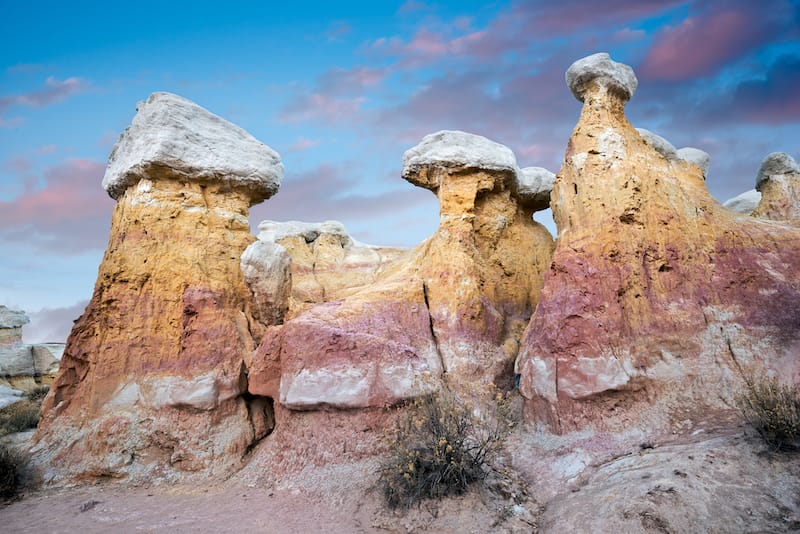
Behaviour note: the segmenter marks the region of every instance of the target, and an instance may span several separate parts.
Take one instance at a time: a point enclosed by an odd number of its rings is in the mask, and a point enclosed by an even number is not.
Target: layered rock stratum
[[[191,471],[220,472],[236,464],[248,447],[271,429],[271,407],[268,401],[248,396],[245,358],[259,343],[265,327],[252,313],[253,302],[240,267],[240,256],[253,241],[249,231],[248,208],[277,191],[284,170],[277,153],[242,130],[189,101],[169,93],[155,93],[137,107],[138,112],[113,149],[102,185],[116,201],[108,246],[100,266],[93,296],[70,334],[58,376],[43,406],[37,452],[51,465],[44,478],[146,476]]]
[[[545,276],[540,303],[524,337],[518,363],[528,417],[558,432],[590,428],[599,429],[644,428],[671,431],[703,414],[731,409],[731,393],[740,387],[744,373],[776,375],[797,380],[800,369],[800,309],[794,304],[800,296],[800,233],[789,224],[741,216],[725,209],[707,193],[701,166],[673,156],[665,141],[631,127],[623,110],[635,87],[630,68],[611,61],[601,53],[575,63],[568,72],[567,81],[576,97],[583,102],[582,113],[569,142],[562,169],[555,180],[551,203],[559,234],[551,267]],[[781,186],[772,194],[791,206],[784,184],[791,172],[784,166],[762,173]]]

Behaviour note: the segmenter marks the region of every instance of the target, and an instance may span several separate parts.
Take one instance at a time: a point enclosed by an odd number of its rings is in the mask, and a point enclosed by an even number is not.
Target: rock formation
[[[173,476],[176,471],[222,472],[237,462],[252,443],[269,431],[270,401],[248,396],[245,356],[256,347],[266,329],[251,312],[251,298],[240,265],[240,257],[253,240],[249,232],[248,207],[277,192],[283,171],[278,154],[242,130],[179,96],[156,92],[138,106],[136,115],[112,150],[102,185],[117,202],[113,215],[110,236],[91,300],[70,334],[59,374],[43,406],[42,420],[37,436],[39,457],[48,466],[44,479],[65,476]]]
[[[754,217],[791,222],[796,225],[800,225],[800,167],[790,155],[780,152],[776,152],[768,155],[763,161],[760,167],[756,183],[756,190],[761,193],[761,199],[758,206],[752,213]]]
[[[0,380],[4,380],[15,387],[24,390],[29,390],[42,383],[49,384],[58,370],[63,344],[56,343],[40,344],[25,344],[22,340],[22,327],[30,322],[24,311],[12,310],[0,304]]]
[[[342,223],[335,221],[327,221],[322,223],[262,221],[259,225],[259,243],[274,243],[285,248],[291,260],[291,296],[288,316],[292,317],[318,303],[336,300],[352,290],[375,282],[380,274],[408,250],[400,248],[371,246],[358,242],[349,235]],[[270,278],[262,275],[262,279]]]
[[[544,184],[529,190],[520,182],[514,155],[506,148],[477,135],[446,131],[428,136],[404,155],[403,177],[412,183],[432,190],[440,200],[440,226],[434,235],[412,251],[398,257],[376,277],[376,282],[339,292],[340,300],[321,303],[285,322],[284,326],[272,327],[248,364],[251,394],[278,397],[282,405],[294,409],[312,409],[324,406],[359,408],[384,405],[420,393],[417,379],[427,374],[437,378],[442,372],[466,379],[490,380],[510,376],[521,333],[537,303],[543,274],[549,264],[553,237],[530,217],[534,209],[541,209]],[[268,235],[278,228],[270,223],[261,226],[263,239],[274,239],[286,245],[286,239]],[[303,248],[296,237],[292,261]],[[326,235],[315,230],[311,237]]]
[[[800,233],[790,225],[742,217],[721,207],[707,192],[700,166],[664,154],[654,142],[646,140],[625,118],[624,107],[637,85],[631,68],[611,61],[607,54],[598,54],[576,62],[567,72],[567,83],[583,107],[554,186],[551,203],[559,237],[537,309],[524,337],[518,363],[527,416],[559,432],[587,428],[617,429],[634,426],[653,432],[675,430],[699,413],[706,417],[718,410],[730,410],[730,394],[739,387],[743,371],[774,373],[797,380],[800,369],[800,310],[796,304],[800,295]]]

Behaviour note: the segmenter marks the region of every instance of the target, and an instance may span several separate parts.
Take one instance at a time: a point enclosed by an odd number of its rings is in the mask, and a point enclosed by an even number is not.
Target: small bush
[[[774,378],[756,378],[748,377],[746,381],[746,386],[735,398],[736,404],[747,422],[752,425],[766,442],[777,450],[796,450],[800,444],[800,387],[796,385],[784,385]]]
[[[23,456],[15,450],[10,448],[5,445],[0,444],[0,498],[10,498],[15,496],[21,484],[23,467]]]
[[[387,503],[391,508],[409,507],[423,499],[462,494],[474,482],[484,479],[490,464],[502,446],[512,424],[510,413],[510,396],[499,393],[493,385],[481,388],[468,388],[451,385],[443,385],[434,393],[415,398],[401,408],[393,427],[386,432],[386,439],[389,451],[381,470],[380,478]]]
[[[24,431],[36,427],[39,420],[39,413],[40,407],[38,402],[23,400],[7,407],[0,411],[0,434],[7,434]]]

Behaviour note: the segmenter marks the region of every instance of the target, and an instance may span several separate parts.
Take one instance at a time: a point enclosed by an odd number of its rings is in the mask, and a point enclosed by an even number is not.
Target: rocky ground
[[[528,432],[515,435],[509,443],[509,458],[516,470],[516,479],[491,479],[490,487],[436,503],[427,503],[408,511],[387,511],[379,489],[375,484],[377,464],[374,460],[303,469],[270,483],[246,469],[228,480],[204,484],[167,486],[130,486],[118,482],[51,490],[31,491],[0,509],[4,532],[213,532],[230,531],[355,533],[360,532],[554,532],[646,532],[669,533],[698,532],[800,532],[800,455],[772,452],[741,426],[715,430],[697,429],[657,445],[636,442],[636,435],[616,435],[613,444],[603,435],[576,435],[559,438]]]

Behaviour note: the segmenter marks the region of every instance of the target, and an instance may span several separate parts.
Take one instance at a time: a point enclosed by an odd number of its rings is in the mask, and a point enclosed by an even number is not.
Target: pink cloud
[[[61,81],[51,76],[46,79],[45,87],[39,90],[11,97],[10,104],[26,105],[39,108],[61,101],[73,94],[85,91],[91,86],[82,79],[75,77],[71,77]]]
[[[347,119],[352,120],[359,112],[365,98],[361,97],[353,98],[337,98],[318,92],[307,95],[304,95],[288,103],[281,111],[278,116],[278,120],[288,123],[301,122],[311,120],[320,120],[326,122],[335,122]]]
[[[768,24],[743,8],[732,8],[696,17],[689,17],[677,26],[666,28],[659,33],[640,68],[640,72],[643,77],[656,80],[677,81],[713,75],[727,63],[743,55],[758,45],[769,32]]]
[[[390,70],[383,68],[358,67],[351,69],[333,68],[320,75],[317,79],[317,91],[320,92],[333,95],[361,95],[367,89],[377,87],[388,75]]]
[[[76,77],[71,77],[61,81],[51,76],[47,78],[43,88],[23,94],[0,97],[0,126],[13,127],[21,124],[22,119],[17,118],[5,119],[3,115],[6,109],[16,105],[22,105],[39,108],[62,101],[69,96],[89,90],[91,86],[88,82]]]
[[[320,144],[319,141],[306,139],[304,138],[300,138],[288,148],[289,151],[294,152],[299,152],[304,151],[317,146]]]
[[[68,254],[93,249],[103,248],[107,239],[110,217],[114,204],[100,185],[105,167],[102,163],[81,159],[69,159],[45,170],[43,174],[45,186],[41,188],[28,188],[12,201],[0,202],[0,237],[15,241],[26,241],[48,249]]]

